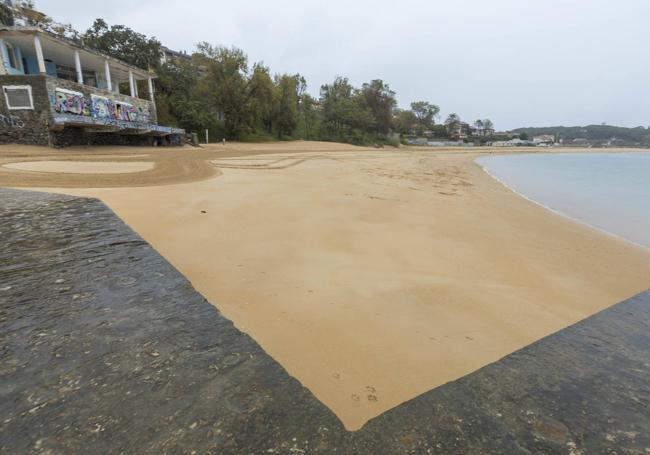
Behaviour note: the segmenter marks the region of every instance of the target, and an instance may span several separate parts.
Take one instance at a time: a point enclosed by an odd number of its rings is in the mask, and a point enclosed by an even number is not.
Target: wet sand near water
[[[214,146],[208,148],[171,150],[92,148],[109,162],[147,153],[155,164],[155,170],[123,176],[101,175],[98,186],[109,186],[112,178],[122,178],[113,188],[64,188],[82,184],[72,176],[24,173],[25,186],[100,198],[172,263],[210,301],[334,411],[349,430],[356,430],[371,418],[438,385],[454,380],[556,331],[650,287],[650,253],[549,212],[509,191],[491,178],[472,161],[479,153],[465,150],[374,150],[336,144],[290,143]],[[62,160],[59,151],[23,150],[23,160]],[[65,152],[70,160],[93,160],[90,150]],[[9,187],[18,172],[0,170],[0,185]],[[20,161],[0,147],[0,164],[6,160]]]

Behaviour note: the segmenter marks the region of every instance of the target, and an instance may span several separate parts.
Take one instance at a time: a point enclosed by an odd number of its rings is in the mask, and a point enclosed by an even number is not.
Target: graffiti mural
[[[126,102],[114,100],[109,97],[91,94],[90,99],[85,97],[83,93],[60,88],[56,88],[51,96],[51,102],[55,112],[61,114],[71,114],[90,117],[100,119],[147,123],[151,122],[151,114],[148,107],[138,107]]]
[[[90,108],[85,97],[82,93],[64,89],[56,88],[54,96],[54,110],[58,113],[67,113],[79,115],[90,115]]]
[[[0,114],[0,124],[12,128],[16,128],[21,129],[25,127],[25,123],[21,118],[14,115],[4,115]]]
[[[63,114],[54,117],[54,124],[63,126],[69,124],[80,125],[78,124],[108,126],[114,126],[126,129],[139,127],[139,125],[129,121],[78,116],[67,114]],[[150,131],[165,134],[184,134],[184,130],[176,128],[168,127],[152,124],[147,124],[146,129]]]
[[[92,117],[117,120],[132,121],[145,121],[149,120],[145,116],[140,117],[138,110],[134,108],[131,104],[117,101],[113,101],[105,97],[95,95],[91,95],[92,111]]]
[[[113,103],[108,98],[94,95],[91,96],[92,112],[92,116],[96,118],[102,118],[115,119],[115,107]]]
[[[120,120],[131,121],[138,121],[139,117],[138,112],[131,104],[120,102],[116,102],[116,119]]]

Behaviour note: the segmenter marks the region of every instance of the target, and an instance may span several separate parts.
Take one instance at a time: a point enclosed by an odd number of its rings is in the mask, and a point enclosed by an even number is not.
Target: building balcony
[[[92,49],[87,48],[67,39],[52,35],[37,27],[6,27],[0,27],[0,74],[13,75],[28,75],[37,74],[46,75],[73,82],[119,95],[121,85],[131,98],[144,98],[153,102],[153,75],[146,71],[105,55]],[[140,97],[137,81],[146,81],[147,93]]]
[[[153,74],[80,45],[69,40],[52,35],[38,28],[30,27],[0,27],[0,73],[7,109],[16,115],[22,111],[45,109],[49,115],[49,128],[56,132],[71,127],[89,132],[150,135],[154,136],[183,135],[183,130],[158,125],[153,90]],[[137,81],[146,81],[146,96],[140,97]],[[127,93],[121,93],[120,87],[124,88]]]

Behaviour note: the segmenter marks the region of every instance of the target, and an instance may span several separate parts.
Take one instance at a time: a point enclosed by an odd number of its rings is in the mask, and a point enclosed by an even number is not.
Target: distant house
[[[457,140],[462,140],[466,139],[470,136],[472,132],[472,128],[468,123],[464,122],[458,122],[450,127],[449,131],[448,131],[451,138]]]
[[[496,141],[492,143],[492,146],[497,147],[532,147],[537,145],[532,141],[526,140],[522,140],[517,138],[506,141]]]
[[[470,129],[470,135],[472,136],[483,137],[491,137],[495,135],[495,129],[493,128],[482,128],[484,127],[479,128],[472,126]]]
[[[160,50],[160,60],[161,64],[174,64],[178,62],[184,62],[191,63],[191,56],[184,52],[180,52],[172,50],[164,46],[162,46]]]
[[[603,145],[607,147],[612,147],[621,146],[625,144],[625,141],[621,139],[615,138],[617,137],[612,137]]]
[[[534,137],[533,140],[534,141],[536,145],[543,146],[551,146],[555,144],[555,136],[553,135],[546,134],[544,135],[539,135]]]
[[[43,145],[104,144],[179,144],[185,131],[158,125],[153,82],[155,76],[151,73],[36,27],[0,26],[0,83],[3,98],[0,102],[0,143],[23,143]]]

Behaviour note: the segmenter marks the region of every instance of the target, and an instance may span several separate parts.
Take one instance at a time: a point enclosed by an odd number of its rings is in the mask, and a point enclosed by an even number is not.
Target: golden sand
[[[371,418],[430,389],[467,374],[510,353],[650,287],[650,252],[558,216],[520,197],[490,178],[473,161],[479,152],[462,150],[371,150],[342,145],[298,142],[292,143],[215,146],[209,148],[150,151],[148,159],[156,163],[155,170],[122,176],[104,175],[89,181],[67,175],[24,174],[22,181],[0,167],[0,186],[50,187],[59,192],[100,198],[173,264],[207,298],[336,413],[348,429],[358,429]],[[99,149],[60,151],[22,148],[22,159],[8,148],[0,148],[0,160],[71,159],[102,153],[111,161],[143,153],[143,149]]]

